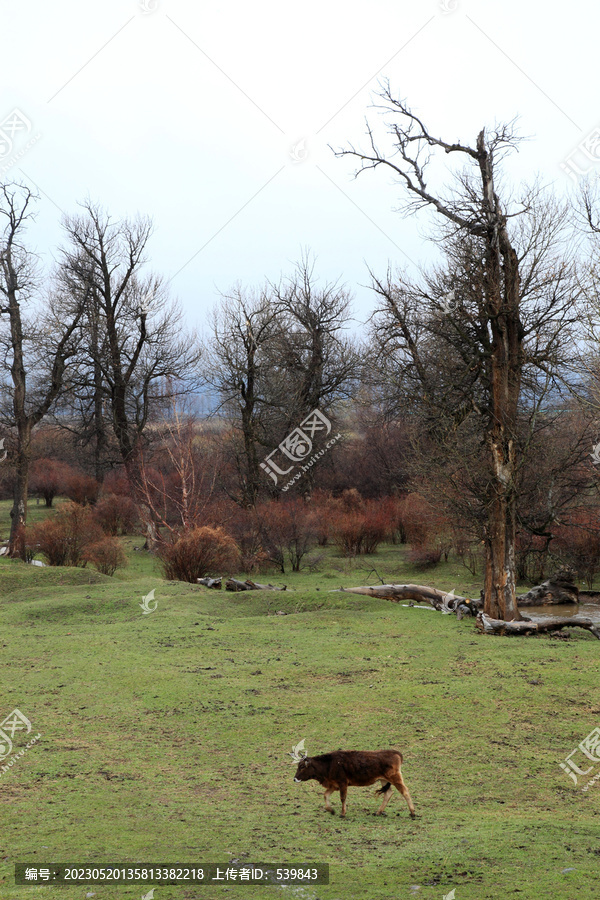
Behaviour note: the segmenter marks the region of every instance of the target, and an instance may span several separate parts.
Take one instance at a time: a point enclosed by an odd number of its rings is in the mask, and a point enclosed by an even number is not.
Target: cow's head
[[[313,759],[309,757],[305,757],[299,762],[294,779],[297,784],[316,777],[316,769],[313,762]]]

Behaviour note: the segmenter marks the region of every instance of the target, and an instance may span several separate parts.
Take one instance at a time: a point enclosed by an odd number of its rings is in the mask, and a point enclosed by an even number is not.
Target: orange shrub
[[[377,500],[363,502],[360,508],[352,507],[347,511],[338,508],[337,512],[333,514],[332,533],[337,546],[344,555],[351,556],[376,553],[380,544],[385,541],[389,531],[389,523],[387,519],[385,507]]]
[[[56,495],[65,493],[70,479],[75,473],[71,466],[63,462],[47,458],[42,458],[34,461],[31,468],[30,481],[30,488],[32,492],[41,495],[45,502],[46,507],[52,507],[53,500]]]
[[[291,500],[266,502],[257,507],[256,514],[264,550],[268,557],[280,567],[281,573],[285,572],[286,556],[291,564],[292,571],[300,571],[304,555],[317,543],[316,524],[316,512],[302,499],[296,498]]]
[[[73,502],[81,504],[92,504],[96,502],[100,489],[100,484],[96,479],[81,472],[72,471],[66,480],[65,485],[65,493]]]
[[[77,566],[85,562],[85,549],[91,544],[101,541],[103,537],[102,529],[94,522],[91,510],[87,507],[74,503],[65,503],[54,516],[26,529],[25,542],[27,548],[34,553],[40,551],[50,566]]]
[[[94,519],[106,534],[113,536],[120,534],[129,534],[134,531],[139,518],[135,503],[127,496],[111,494],[102,497],[94,506]]]
[[[92,544],[86,547],[83,552],[83,558],[87,561],[93,563],[100,573],[111,576],[113,576],[117,568],[122,568],[129,564],[121,544],[117,538],[113,537],[105,537],[100,541]]]
[[[239,550],[233,538],[222,529],[203,526],[184,533],[174,542],[162,545],[157,552],[164,568],[165,577],[170,580],[179,580],[194,583],[201,577],[222,575],[237,569],[240,561]]]

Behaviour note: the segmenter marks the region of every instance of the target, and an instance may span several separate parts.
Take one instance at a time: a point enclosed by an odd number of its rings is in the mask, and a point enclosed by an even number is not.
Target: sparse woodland
[[[518,141],[510,125],[482,131],[471,144],[448,142],[432,133],[387,86],[379,98],[388,128],[380,138],[369,125],[364,148],[345,147],[336,154],[355,163],[362,178],[382,168],[398,182],[394,198],[417,220],[429,221],[440,251],[438,261],[415,275],[396,267],[370,273],[374,307],[366,327],[356,330],[350,292],[342,283],[324,283],[308,252],[280,282],[234,286],[215,303],[204,343],[186,326],[184,315],[148,257],[150,219],[114,220],[109,211],[89,202],[64,221],[64,239],[52,271],[43,271],[28,243],[27,226],[40,200],[21,184],[3,184],[0,190],[0,424],[7,456],[0,471],[2,498],[13,500],[9,555],[26,558],[40,552],[51,566],[94,563],[108,575],[122,565],[118,535],[143,531],[146,548],[160,557],[168,577],[192,581],[244,571],[250,576],[318,568],[323,547],[334,545],[347,557],[374,554],[384,541],[407,545],[410,560],[425,573],[453,554],[482,582],[484,611],[492,620],[519,622],[516,582],[541,583],[560,567],[570,567],[590,589],[600,568],[599,424],[600,384],[600,205],[594,184],[585,184],[578,195],[562,199],[536,185],[509,185],[503,163]],[[281,456],[272,455],[316,410],[328,419],[332,434],[312,431],[313,451],[321,453],[289,490],[281,490],[309,457],[296,439]],[[57,496],[70,498],[48,522],[28,527],[26,512],[30,495],[51,507]],[[328,437],[342,436],[322,454]]]

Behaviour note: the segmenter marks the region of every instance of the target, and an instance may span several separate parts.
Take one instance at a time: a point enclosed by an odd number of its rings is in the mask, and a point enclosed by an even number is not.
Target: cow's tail
[[[384,783],[381,788],[376,791],[377,794],[383,794],[387,792],[390,788],[391,787],[391,783],[389,782]]]

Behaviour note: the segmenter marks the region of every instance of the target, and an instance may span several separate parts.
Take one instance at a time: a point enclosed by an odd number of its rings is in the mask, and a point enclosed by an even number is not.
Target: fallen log
[[[579,588],[573,583],[563,579],[555,575],[539,585],[531,588],[527,593],[517,596],[517,605],[525,607],[528,606],[579,603]]]
[[[231,578],[226,581],[226,590],[235,592],[251,590],[261,590],[284,591],[287,589],[287,585],[277,586],[270,584],[262,584],[247,580],[243,582],[236,579]]]
[[[447,592],[426,586],[410,584],[380,585],[337,589],[337,591],[359,594],[389,600],[393,602],[400,602],[404,600],[413,600],[417,602],[428,602],[437,610],[448,613],[457,612],[459,608],[470,614],[476,614],[476,610],[483,606],[480,601],[455,595],[453,591]]]
[[[198,578],[197,583],[205,586],[210,589],[221,589],[222,585],[222,577],[216,578],[205,577],[203,578]]]
[[[477,616],[476,625],[479,631],[484,634],[517,635],[537,633],[545,633],[562,629],[566,627],[580,627],[590,631],[596,638],[600,639],[600,624],[582,616],[564,617],[555,617],[536,622],[530,620],[518,621],[504,621],[491,618],[481,612]]]

